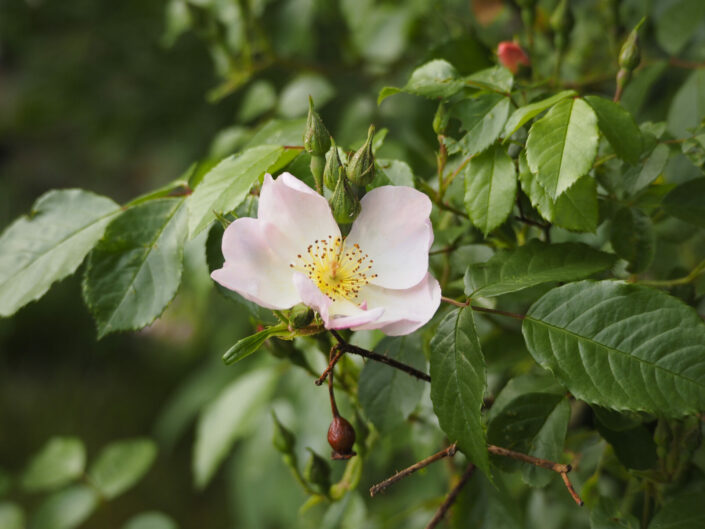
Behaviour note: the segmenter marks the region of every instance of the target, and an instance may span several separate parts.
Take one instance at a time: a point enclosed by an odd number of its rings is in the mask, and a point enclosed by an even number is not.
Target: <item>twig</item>
[[[344,350],[340,349],[339,345],[335,344],[331,350],[331,354],[334,350],[338,350],[334,357],[330,360],[329,364],[320,376],[314,383],[318,386],[322,385],[331,371],[332,371],[336,364],[345,352]]]
[[[330,330],[331,334],[335,337],[339,344],[340,349],[346,352],[354,354],[373,360],[380,362],[405,372],[410,375],[427,382],[431,382],[431,376],[410,366],[386,356],[347,343],[338,332],[334,330]]]
[[[370,496],[373,497],[398,481],[422,468],[423,468],[437,461],[446,457],[452,457],[456,452],[456,444],[454,443],[449,447],[434,454],[397,473],[381,482],[375,485],[370,488]]]
[[[582,507],[585,503],[583,501],[574,489],[566,473],[561,473],[561,476],[567,489],[571,496],[578,506]]]
[[[440,523],[447,513],[449,509],[455,501],[458,495],[473,473],[475,468],[474,464],[470,463],[461,477],[459,481],[453,488],[448,495],[445,500],[426,527],[426,529],[433,529]]]
[[[443,296],[441,296],[441,301],[460,307],[467,307],[469,304],[469,300],[464,301],[466,302],[462,302]]]

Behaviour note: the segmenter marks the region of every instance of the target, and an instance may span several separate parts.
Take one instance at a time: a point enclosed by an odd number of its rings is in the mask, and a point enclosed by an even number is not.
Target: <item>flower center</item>
[[[327,239],[316,240],[308,246],[305,253],[297,255],[297,260],[289,266],[303,272],[311,279],[324,294],[332,300],[345,299],[351,301],[356,300],[361,288],[378,275],[372,273],[373,260],[361,250],[357,243],[349,247],[341,237],[334,237],[329,235]]]

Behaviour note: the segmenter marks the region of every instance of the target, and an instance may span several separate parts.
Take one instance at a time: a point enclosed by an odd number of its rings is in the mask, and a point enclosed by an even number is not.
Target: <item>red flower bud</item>
[[[528,56],[520,46],[514,42],[510,41],[504,41],[499,43],[497,50],[497,54],[500,64],[510,70],[513,74],[517,73],[520,64],[527,66],[531,64]]]

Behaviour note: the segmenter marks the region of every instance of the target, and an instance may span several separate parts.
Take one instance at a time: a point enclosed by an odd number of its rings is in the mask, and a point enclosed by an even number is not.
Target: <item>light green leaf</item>
[[[481,412],[484,393],[486,387],[485,364],[476,329],[472,309],[462,308],[448,313],[439,326],[431,342],[430,370],[432,379],[431,394],[434,409],[441,427],[451,442],[457,442],[459,447],[480,470],[489,475],[489,461]]]
[[[97,506],[98,502],[98,495],[93,489],[84,485],[76,485],[54,493],[42,502],[30,522],[30,529],[73,529],[79,526],[90,516]]]
[[[705,69],[699,68],[693,71],[687,79],[680,87],[673,98],[668,112],[667,121],[667,127],[669,132],[676,138],[684,138],[690,136],[689,130],[696,128],[705,117]],[[705,7],[705,1],[701,4]]]
[[[566,90],[545,99],[526,105],[515,110],[509,118],[505,125],[503,134],[506,141],[518,130],[529,121],[542,112],[550,108],[567,97],[572,97],[578,94],[573,90]]]
[[[635,208],[623,207],[616,214],[612,222],[611,243],[616,254],[630,263],[628,269],[632,273],[640,273],[644,271],[650,266],[655,254],[656,240],[651,219],[640,210]]]
[[[595,112],[597,116],[599,128],[607,139],[617,155],[624,160],[631,164],[635,164],[639,161],[643,148],[641,131],[630,113],[619,104],[599,96],[586,96],[585,99]]]
[[[516,194],[517,182],[514,163],[502,145],[497,145],[470,160],[464,171],[465,177],[465,206],[472,223],[486,235],[505,221],[513,209]]]
[[[476,72],[471,75],[464,78],[464,83],[471,87],[500,92],[507,93],[512,89],[514,79],[512,74],[507,68],[500,66],[496,66]]]
[[[582,100],[569,98],[557,103],[545,116],[534,123],[530,129],[527,141],[527,159],[529,167],[548,194],[550,198],[554,200],[566,191],[591,169],[597,151],[598,141],[597,118],[590,106]]]
[[[41,297],[53,283],[73,273],[102,235],[105,227],[113,216],[120,211],[118,205],[108,198],[78,189],[49,191],[35,202],[29,215],[16,219],[0,236],[0,316],[9,316],[26,304]]]
[[[375,180],[370,187],[378,187],[384,185],[390,185],[414,187],[414,183],[413,174],[409,165],[405,162],[397,160],[385,159],[377,159],[376,163]]]
[[[248,149],[236,155],[226,158],[205,175],[201,183],[189,197],[186,201],[189,215],[189,233],[192,238],[216,219],[215,213],[224,214],[233,210],[244,200],[253,184],[267,172],[274,172],[283,167],[300,153],[295,149],[289,149],[276,145],[261,145]]]
[[[186,236],[186,215],[183,198],[165,198],[151,201],[131,208],[108,225],[103,238],[89,256],[83,283],[83,297],[95,319],[99,338],[115,331],[139,329],[149,324],[161,314],[176,293],[181,280],[183,247]]]
[[[92,484],[98,489],[105,498],[110,499],[117,497],[135,485],[147,472],[155,460],[157,453],[157,448],[155,443],[149,439],[143,438],[137,438],[110,443],[100,452],[97,458],[91,466],[88,474]]]
[[[380,431],[387,432],[406,419],[418,404],[426,383],[398,370],[377,362],[367,362],[359,377],[358,398],[365,414]],[[413,334],[402,337],[386,337],[373,349],[378,353],[394,359],[425,372],[426,362],[418,335]]]
[[[599,251],[580,243],[567,243],[547,244],[533,238],[528,244],[512,250],[503,250],[494,255],[488,262],[470,265],[465,275],[465,294],[470,297],[491,297],[517,291],[547,282],[570,281],[581,279],[610,268],[616,260],[615,256]]]
[[[539,212],[543,218],[556,225],[569,230],[587,232],[594,232],[598,223],[598,213],[597,190],[595,179],[588,175],[583,176],[564,193],[553,201],[535,176],[529,169],[523,152],[519,159],[519,165],[520,169],[519,176],[523,191],[527,194],[532,204]]]
[[[623,185],[626,192],[631,195],[635,194],[653,182],[663,171],[668,161],[670,154],[670,150],[668,146],[663,144],[658,144],[653,150],[648,157],[644,160],[643,165],[630,168],[623,176]]]
[[[136,515],[129,519],[123,527],[123,529],[178,529],[178,525],[168,516],[158,511],[149,511]]]
[[[271,370],[263,369],[248,373],[232,382],[204,409],[199,418],[196,431],[196,438],[192,463],[196,487],[202,489],[206,486],[230,450],[234,442],[248,433],[252,428],[274,389],[276,374]]]
[[[387,87],[383,88],[380,93],[378,99],[378,104],[391,95],[401,92],[404,92],[429,98],[447,98],[453,95],[463,88],[464,84],[457,71],[451,64],[444,60],[440,59],[435,59],[414,70],[409,80],[403,88]]]
[[[5,529],[25,529],[26,525],[24,511],[17,505],[10,502],[0,502],[0,528]]]
[[[84,446],[80,439],[69,437],[54,437],[48,441],[40,451],[32,457],[21,477],[21,487],[28,492],[35,492],[55,489],[67,484],[81,476],[84,470],[86,457]]]
[[[225,352],[223,356],[223,361],[228,365],[235,363],[249,356],[259,350],[267,339],[274,336],[287,334],[291,334],[286,327],[281,325],[267,328],[254,334],[240,340]]]
[[[553,289],[532,305],[523,322],[523,333],[531,354],[540,365],[552,371],[576,398],[611,409],[644,411],[669,417],[680,417],[705,408],[705,325],[694,310],[677,299],[657,290],[613,281],[582,281]]]
[[[275,146],[290,145],[294,146],[298,145],[303,146],[303,138],[306,121],[306,117],[285,120],[275,119],[271,120],[264,124],[245,145],[245,149],[263,145],[271,145]]]
[[[283,89],[279,98],[278,109],[278,113],[284,117],[290,118],[307,115],[308,110],[308,99],[310,95],[315,102],[316,108],[321,109],[335,94],[335,89],[327,78],[319,74],[306,73],[299,75],[287,84]]]
[[[705,229],[705,178],[699,178],[680,185],[671,191],[663,200],[663,207],[668,214],[689,223]]]
[[[655,26],[657,40],[664,50],[673,55],[677,55],[692,37],[705,18],[705,3],[700,0],[677,0],[670,2],[666,2],[666,8],[656,12],[653,18]]]
[[[239,121],[245,123],[252,120],[273,109],[277,101],[276,89],[272,83],[266,80],[258,80],[250,86],[244,96],[238,112]],[[306,94],[305,99],[307,105],[308,100]]]
[[[695,492],[677,496],[666,503],[661,510],[656,513],[647,529],[701,529],[705,524],[705,509],[703,509],[703,492]]]
[[[480,95],[474,98],[465,99],[454,105],[451,110],[451,115],[461,120],[462,128],[468,132],[459,140],[458,145],[462,150],[464,156],[474,155],[487,149],[499,136],[502,131],[509,112],[510,99],[503,95],[491,93]]]

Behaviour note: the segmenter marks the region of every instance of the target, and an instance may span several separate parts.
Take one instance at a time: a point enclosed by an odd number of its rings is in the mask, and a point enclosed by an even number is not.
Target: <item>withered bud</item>
[[[356,435],[353,427],[347,420],[340,416],[336,416],[331,423],[328,432],[328,441],[333,449],[333,459],[348,459],[356,454],[352,449],[355,442]]]

